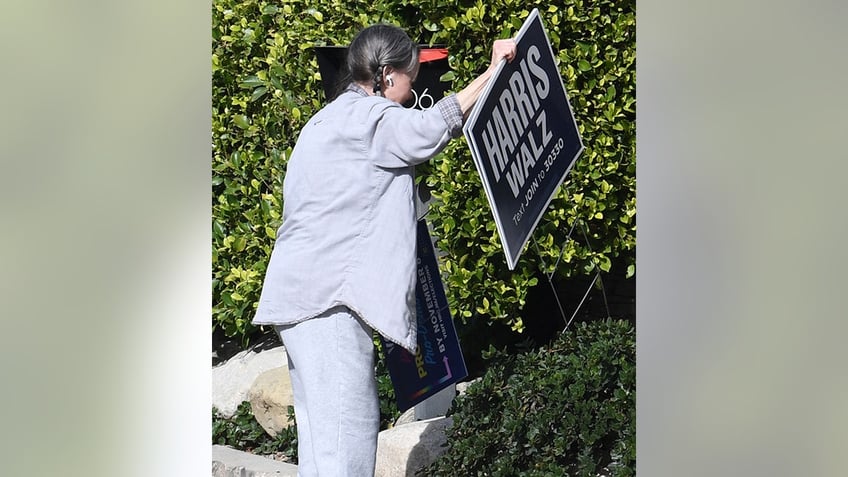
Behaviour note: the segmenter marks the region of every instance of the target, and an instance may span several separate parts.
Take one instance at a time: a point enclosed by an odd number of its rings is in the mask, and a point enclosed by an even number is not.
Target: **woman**
[[[490,68],[461,91],[442,99],[426,112],[401,107],[412,95],[411,87],[419,70],[417,47],[401,28],[381,24],[362,29],[348,48],[346,67],[350,81],[340,95],[311,118],[302,130],[287,166],[283,189],[284,203],[283,220],[269,264],[254,324],[275,326],[287,350],[298,434],[299,477],[374,476],[379,412],[374,369],[372,330],[414,353],[416,345],[415,306],[415,225],[413,165],[429,160],[460,134],[463,122],[501,58],[511,61],[515,54],[514,40],[494,41]]]

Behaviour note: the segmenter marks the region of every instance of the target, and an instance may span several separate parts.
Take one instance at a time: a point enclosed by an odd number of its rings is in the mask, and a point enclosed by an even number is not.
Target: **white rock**
[[[297,467],[292,464],[277,461],[260,456],[250,454],[224,446],[212,445],[212,477],[297,477]]]
[[[432,463],[446,451],[446,442],[445,431],[452,423],[452,417],[439,417],[433,419],[413,422],[388,429],[379,433],[378,438],[377,457],[375,477],[415,477],[415,472],[423,467]]]
[[[255,418],[267,433],[273,437],[290,425],[288,418],[288,407],[294,403],[288,367],[284,366],[265,371],[258,376],[248,392],[248,397]]]
[[[415,414],[415,408],[413,407],[408,409],[398,417],[393,426],[394,427],[403,425],[411,423],[416,421]]]
[[[287,360],[284,347],[279,346],[259,353],[249,350],[238,353],[226,362],[212,369],[212,404],[222,416],[228,418],[234,415],[239,405],[244,401],[248,400],[248,392],[256,378],[263,372],[282,366],[287,366]]]
[[[457,395],[464,395],[466,392],[468,387],[477,382],[481,380],[480,376],[470,381],[462,382],[457,384],[456,387]]]

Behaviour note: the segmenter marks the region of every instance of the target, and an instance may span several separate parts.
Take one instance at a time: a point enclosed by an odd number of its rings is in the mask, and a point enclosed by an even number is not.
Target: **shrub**
[[[519,331],[523,330],[523,310],[529,290],[538,283],[537,272],[543,268],[539,255],[550,268],[562,256],[557,274],[561,279],[592,273],[594,261],[605,272],[610,272],[614,257],[621,257],[628,277],[635,273],[635,4],[632,0],[569,0],[552,4],[534,1],[504,0],[475,6],[452,14],[456,22],[455,28],[437,37],[454,51],[451,65],[456,71],[455,85],[466,85],[488,60],[486,50],[494,38],[514,35],[534,6],[540,9],[580,131],[586,148],[554,198],[532,237],[540,252],[531,243],[512,272],[508,270],[489,206],[467,145],[456,141],[448,147],[441,162],[434,163],[426,180],[438,200],[431,209],[430,217],[439,248],[446,253],[442,261],[446,274],[445,283],[450,304],[456,316],[466,319],[478,316],[504,322]],[[592,245],[567,240],[568,230],[578,221],[588,228]],[[454,25],[452,19],[443,19],[442,24]]]
[[[469,386],[466,394],[456,400],[450,412],[454,424],[447,432],[448,449],[440,459],[420,474],[430,476],[478,475],[483,476],[596,476],[605,468],[614,476],[635,476],[635,330],[629,322],[609,319],[580,324],[571,328],[548,346],[516,355],[508,355],[490,350],[490,368],[480,380]]]
[[[212,440],[214,444],[225,445],[237,449],[261,455],[269,455],[282,453],[286,460],[293,463],[297,464],[297,438],[293,407],[289,406],[288,415],[290,426],[283,430],[274,437],[269,436],[255,419],[249,401],[244,401],[239,406],[234,416],[230,419],[226,419],[220,416],[215,408],[212,409]]]

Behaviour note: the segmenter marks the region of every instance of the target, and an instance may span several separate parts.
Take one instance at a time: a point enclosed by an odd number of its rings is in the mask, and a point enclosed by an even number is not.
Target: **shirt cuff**
[[[439,101],[436,104],[444,119],[448,126],[450,135],[454,138],[459,137],[462,133],[463,117],[458,100],[455,94],[451,94],[448,96],[443,98]]]

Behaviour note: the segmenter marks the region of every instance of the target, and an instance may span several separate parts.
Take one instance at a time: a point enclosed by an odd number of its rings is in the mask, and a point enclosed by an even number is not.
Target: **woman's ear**
[[[394,82],[392,77],[392,73],[396,70],[392,67],[387,65],[383,67],[383,78],[387,86],[391,87],[394,86]]]

